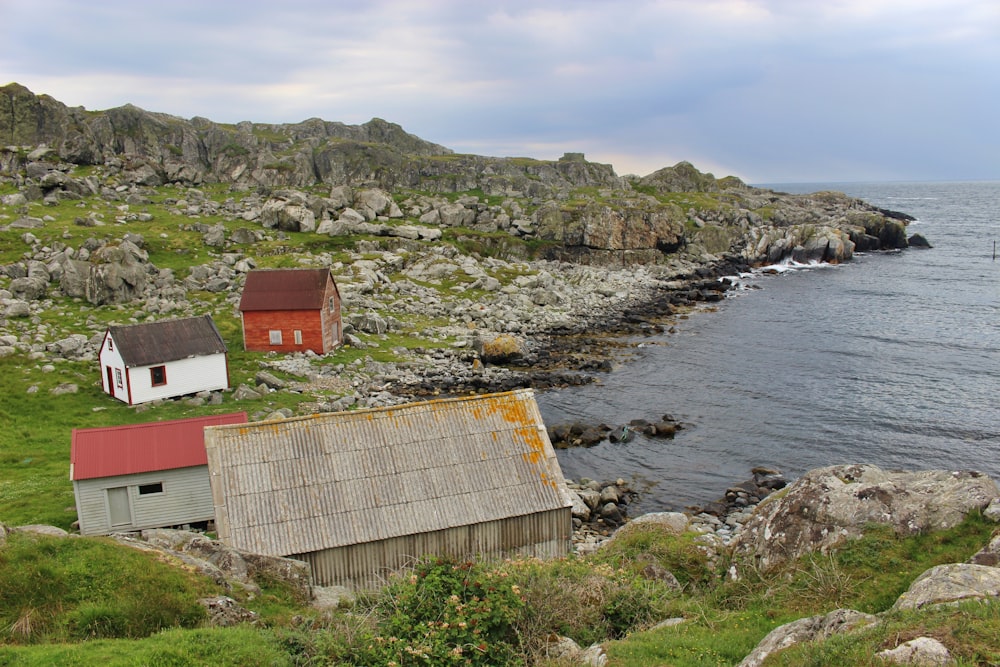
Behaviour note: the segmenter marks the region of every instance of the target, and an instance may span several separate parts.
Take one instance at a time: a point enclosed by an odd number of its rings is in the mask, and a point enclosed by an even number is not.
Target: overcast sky
[[[684,159],[717,176],[735,175],[750,183],[889,180],[1000,180],[1000,0],[339,0],[171,0],[0,0],[0,86],[14,81],[69,105],[101,110],[128,104],[185,118],[200,116],[219,122],[292,123],[315,117],[357,125],[377,116],[400,125],[407,131],[461,153],[555,159],[565,152],[584,152],[590,161],[611,163],[618,174],[646,174]]]

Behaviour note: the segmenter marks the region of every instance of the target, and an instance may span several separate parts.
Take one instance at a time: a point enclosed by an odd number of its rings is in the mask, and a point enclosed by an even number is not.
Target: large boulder
[[[764,570],[794,559],[814,550],[825,551],[848,539],[860,537],[866,525],[874,522],[892,526],[898,534],[914,534],[922,531],[945,529],[959,524],[968,512],[986,508],[1000,493],[997,483],[987,476],[977,472],[925,471],[915,472],[885,471],[870,464],[832,466],[811,471],[781,492],[771,495],[760,504],[733,543],[734,557],[751,558]]]
[[[771,654],[799,643],[825,639],[833,635],[862,629],[877,622],[877,617],[849,609],[839,609],[827,614],[800,619],[774,629],[760,641],[756,648],[739,663],[737,667],[757,667],[763,664],[766,658]]]
[[[1000,596],[1000,569],[989,566],[961,563],[938,565],[921,574],[897,600],[892,609],[899,610],[918,609],[929,605],[953,603],[968,599],[994,599]]]

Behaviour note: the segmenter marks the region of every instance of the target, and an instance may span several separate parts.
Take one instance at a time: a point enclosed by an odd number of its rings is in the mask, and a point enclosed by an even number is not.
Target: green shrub
[[[397,577],[374,598],[373,612],[378,615],[377,633],[362,638],[353,658],[361,665],[512,665],[521,663],[519,640],[514,624],[524,604],[521,592],[505,573],[492,570],[481,564],[441,558],[421,560],[410,573]]]

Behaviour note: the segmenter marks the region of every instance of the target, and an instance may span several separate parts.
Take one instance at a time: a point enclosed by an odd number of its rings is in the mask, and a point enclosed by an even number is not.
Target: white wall
[[[150,370],[151,366],[128,368],[128,382],[131,387],[132,404],[139,404],[157,399],[177,397],[202,391],[224,390],[228,388],[228,373],[226,355],[221,354],[190,358],[155,365],[165,365],[167,384],[153,387]]]

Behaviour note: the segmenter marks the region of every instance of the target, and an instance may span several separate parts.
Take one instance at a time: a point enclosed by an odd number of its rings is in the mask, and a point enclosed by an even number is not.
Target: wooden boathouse
[[[205,440],[219,540],[238,549],[304,560],[311,565],[315,584],[359,589],[379,587],[388,575],[425,555],[484,558],[512,556],[558,557],[568,554],[572,535],[571,501],[531,389],[524,390],[239,425],[205,428]]]

